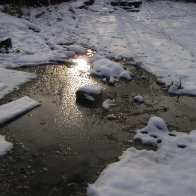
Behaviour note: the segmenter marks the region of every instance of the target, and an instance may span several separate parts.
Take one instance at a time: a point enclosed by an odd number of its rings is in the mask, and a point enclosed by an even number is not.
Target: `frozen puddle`
[[[192,196],[196,196],[196,189],[195,185],[196,177],[196,170],[195,168],[196,160],[195,156],[196,152],[196,131],[191,131],[189,134],[175,131],[169,131],[163,119],[157,117],[153,117],[148,121],[148,125],[142,129],[136,131],[135,140],[139,140],[144,144],[149,144],[158,146],[158,151],[138,150],[134,148],[130,148],[124,152],[120,159],[120,161],[107,166],[94,184],[90,185],[88,189],[88,196],[127,196],[131,195],[138,196],[162,196],[175,195],[182,196],[187,195]]]

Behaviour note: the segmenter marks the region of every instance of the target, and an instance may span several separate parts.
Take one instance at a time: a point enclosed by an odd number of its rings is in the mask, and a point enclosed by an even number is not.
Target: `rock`
[[[145,79],[146,78],[145,75],[141,75],[140,78],[141,79]]]
[[[89,6],[94,4],[95,0],[87,0],[83,3],[87,6]]]
[[[138,103],[143,103],[144,101],[144,97],[139,95],[138,95],[134,97],[133,100]]]
[[[118,117],[113,114],[110,114],[106,116],[106,119],[111,120],[116,120],[117,118]]]
[[[6,50],[7,53],[9,49],[12,48],[12,42],[11,38],[7,38],[6,40],[0,41],[0,51],[1,53],[1,49]]]
[[[46,168],[43,168],[43,171],[48,171],[48,168],[44,167]]]
[[[77,90],[76,95],[76,102],[77,102],[81,104],[90,105],[95,105],[101,102],[102,100],[102,88],[98,86],[94,85],[86,85],[82,87]]]
[[[161,86],[165,86],[167,84],[160,78],[159,77],[156,81],[157,84]]]
[[[133,9],[134,8],[138,8],[142,5],[142,1],[140,0],[112,0],[111,3],[112,6],[119,6],[124,8],[125,6],[125,8],[128,7]]]

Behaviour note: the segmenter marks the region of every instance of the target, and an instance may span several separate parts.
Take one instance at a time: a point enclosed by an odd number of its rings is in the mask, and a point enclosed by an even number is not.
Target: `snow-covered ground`
[[[9,70],[11,69],[0,68],[0,98],[1,98],[5,95],[11,92],[15,89],[16,89],[22,84],[23,84],[31,79],[35,78],[36,76],[35,74],[23,72],[24,71]]]
[[[196,4],[192,3],[174,2],[166,1],[144,2],[140,12],[129,12],[122,9],[110,6],[108,0],[97,0],[94,5],[88,7],[88,9],[79,9],[82,1],[65,3],[58,5],[43,8],[23,8],[24,15],[21,19],[0,12],[0,39],[12,37],[13,45],[12,53],[4,54],[0,53],[0,67],[7,68],[19,67],[25,65],[37,65],[57,60],[65,60],[70,56],[75,55],[74,51],[84,50],[77,45],[81,45],[87,48],[96,49],[99,54],[106,57],[114,57],[117,59],[124,57],[132,58],[147,70],[153,73],[158,77],[169,84],[173,82],[178,84],[181,78],[183,89],[178,89],[172,88],[171,92],[184,93],[192,94],[196,95],[196,31]],[[4,89],[1,83],[8,86],[7,82],[1,79],[0,89]],[[66,46],[74,43],[76,46],[68,48]]]
[[[195,184],[196,176],[196,167],[195,169],[196,159],[195,155],[196,151],[196,131],[189,132],[190,134],[174,131],[170,132],[167,127],[163,119],[156,117],[152,117],[149,121],[147,126],[140,130],[136,131],[136,135],[134,139],[140,140],[143,144],[150,144],[158,146],[158,151],[138,150],[132,147],[125,151],[118,162],[109,165],[101,174],[95,183],[89,186],[87,196],[131,196],[129,195],[138,196],[169,196],[173,195],[178,196],[196,196],[196,190]]]
[[[117,7],[113,7],[109,4],[109,0],[96,0],[94,5],[88,7],[88,9],[79,9],[82,1],[63,3],[59,5],[37,8],[23,8],[24,15],[20,18],[6,14],[0,11],[0,40],[8,38],[12,39],[13,47],[9,53],[0,53],[0,98],[12,91],[20,85],[37,76],[33,74],[12,70],[14,68],[25,66],[39,65],[45,63],[50,63],[56,61],[66,61],[67,58],[72,57],[77,53],[84,52],[89,48],[96,50],[99,56],[106,59],[113,58],[119,60],[125,58],[133,58],[137,64],[156,75],[160,80],[169,84],[173,83],[177,85],[182,82],[183,90],[173,85],[171,87],[170,92],[177,93],[184,93],[196,95],[196,4],[190,3],[164,1],[144,2],[140,12],[129,12]],[[135,139],[139,139],[144,143],[152,144],[158,146],[158,151],[136,150],[135,148],[131,148],[124,152],[119,162],[112,164],[106,168],[98,179],[94,184],[89,186],[88,193],[89,196],[106,196],[113,195],[122,196],[126,195],[143,196],[196,195],[195,181],[196,181],[195,157],[196,149],[196,131],[192,131],[190,134],[175,132],[169,132],[163,120],[159,118],[152,118],[144,129],[138,130]],[[110,60],[101,61],[97,58],[97,63],[94,61],[94,68],[90,73],[99,75],[102,70],[110,68]],[[123,76],[128,79],[131,79],[129,73],[125,71],[120,64],[111,63],[117,68],[109,72],[114,74],[106,76],[119,77]],[[11,149],[12,144],[6,142],[3,136],[0,136],[0,155],[4,154]],[[11,107],[2,106],[4,111],[1,115],[7,119],[11,116],[13,116],[12,112],[8,114],[8,109]],[[107,100],[103,103],[103,107],[107,110],[114,104],[111,100]],[[26,100],[22,100],[19,105],[23,105]],[[115,116],[108,115],[110,119],[115,118]],[[100,62],[106,64],[99,70],[102,66]],[[17,106],[16,102],[13,107]]]
[[[11,103],[5,104],[0,106],[0,124],[2,124],[17,117],[30,110],[39,105],[40,105],[39,103],[26,96],[15,101],[9,102]]]

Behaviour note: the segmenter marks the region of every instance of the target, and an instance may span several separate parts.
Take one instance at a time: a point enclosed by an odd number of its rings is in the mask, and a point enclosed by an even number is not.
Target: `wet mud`
[[[80,71],[77,66],[53,65],[28,68],[23,68],[23,70],[37,73],[38,77],[34,80],[21,86],[21,88],[0,100],[0,104],[6,103],[26,95],[41,103],[40,107],[36,108],[25,115],[0,128],[0,134],[6,135],[6,139],[13,142],[14,146],[12,152],[0,158],[0,196],[24,195],[41,196],[45,195],[58,196],[69,196],[86,195],[86,189],[89,183],[93,183],[106,165],[117,160],[124,150],[132,146],[139,148],[151,148],[132,142],[136,129],[144,127],[151,116],[159,116],[164,118],[171,130],[184,131],[188,132],[196,128],[196,101],[195,97],[182,96],[178,97],[169,95],[156,84],[156,78],[138,67],[132,65],[128,62],[124,62],[124,66],[134,74],[132,81],[121,81],[113,86],[109,86],[101,82],[100,79],[89,76],[88,72]],[[114,99],[116,104],[110,111],[104,111],[100,105],[90,108],[78,105],[75,101],[75,93],[78,88],[86,84],[93,84],[102,86],[103,90],[103,100],[108,99]],[[135,103],[132,98],[137,95],[144,95],[144,103]],[[114,118],[108,118],[108,114],[112,114]]]

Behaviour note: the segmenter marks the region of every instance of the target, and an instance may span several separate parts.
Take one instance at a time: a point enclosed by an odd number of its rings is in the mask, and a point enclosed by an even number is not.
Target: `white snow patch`
[[[0,136],[0,156],[4,155],[9,151],[12,149],[13,145],[13,144],[5,140],[5,136],[1,135]]]
[[[108,111],[111,107],[116,105],[114,100],[107,99],[102,103],[102,107],[103,109]]]
[[[0,124],[2,124],[6,122],[15,118],[39,105],[40,105],[39,103],[30,98],[26,96],[15,101],[9,102],[11,103],[5,104],[0,106]]]
[[[5,95],[11,92],[19,87],[19,85],[23,84],[31,79],[35,78],[36,76],[36,74],[24,72],[23,71],[19,71],[11,70],[3,68],[0,68],[0,98],[1,98]]]
[[[80,86],[79,91],[85,92],[87,94],[97,94],[97,95],[102,93],[102,88],[98,86],[94,85],[85,85],[81,87]]]
[[[91,74],[96,76],[110,78],[118,78],[130,80],[131,78],[131,73],[124,69],[122,65],[119,63],[114,62],[108,59],[103,59],[93,62],[92,67]],[[114,81],[113,79],[112,81]]]
[[[82,54],[86,53],[87,50],[83,47],[79,45],[70,45],[68,48],[68,50],[75,52],[77,54]]]
[[[96,99],[91,96],[87,94],[84,94],[86,99],[92,102],[96,101],[94,100]]]
[[[178,94],[179,95],[183,93],[183,88],[179,88],[179,86],[177,85],[172,85],[168,88],[168,92],[172,94]]]
[[[94,184],[89,185],[87,195],[90,196],[128,196],[132,195],[137,196],[165,196],[172,195],[185,196],[183,195],[196,196],[196,190],[195,184],[196,178],[196,167],[195,169],[196,159],[195,155],[196,151],[196,130],[189,133],[190,134],[174,131],[170,132],[167,127],[163,119],[156,117],[152,117],[149,121],[147,126],[142,129],[137,131],[135,138],[139,138],[144,143],[156,145],[158,146],[158,151],[138,150],[132,147],[125,151],[118,162],[109,165],[101,174]]]
[[[11,68],[20,67],[24,65],[37,65],[45,63],[49,63],[52,60],[56,60],[63,59],[67,57],[66,53],[67,49],[58,45],[55,41],[48,37],[49,35],[48,29],[44,28],[41,23],[36,24],[27,20],[8,15],[0,12],[0,27],[1,25],[0,34],[0,41],[9,37],[12,41],[13,49],[8,53],[0,53],[0,59],[1,63],[0,67]]]

